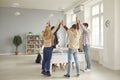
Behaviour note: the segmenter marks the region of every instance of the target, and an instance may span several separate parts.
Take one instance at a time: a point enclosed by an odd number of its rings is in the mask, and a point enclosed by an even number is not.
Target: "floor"
[[[81,70],[81,74],[80,77],[76,77],[76,70],[74,69],[72,70],[71,77],[69,78],[67,78],[63,76],[66,72],[66,70],[63,70],[65,71],[59,69],[55,72],[53,72],[51,77],[48,77],[41,74],[41,65],[35,63],[36,55],[16,55],[18,56],[14,55],[0,55],[0,80],[69,80],[67,79],[72,80],[120,80],[120,71],[116,71],[110,70],[106,68],[102,67],[102,66],[95,62],[93,62],[93,68],[91,72],[82,72]]]

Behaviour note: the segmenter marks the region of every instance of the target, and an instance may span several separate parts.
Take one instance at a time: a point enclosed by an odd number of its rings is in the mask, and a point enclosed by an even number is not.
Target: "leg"
[[[74,69],[75,65],[74,67],[74,62],[72,62],[72,69]]]
[[[47,52],[46,54],[46,48],[44,48],[43,51],[43,55],[42,68],[42,72],[41,73],[45,75],[46,73],[46,67],[47,55],[46,56]]]
[[[49,47],[47,51],[47,56],[46,67],[47,75],[50,76],[51,76],[50,71],[50,66],[53,65],[49,62],[51,62],[52,52],[52,47]]]
[[[67,74],[70,75],[71,71],[72,58],[72,52],[71,54],[72,50],[70,49],[69,48],[68,57],[68,70]]]
[[[80,75],[80,65],[78,59],[78,50],[76,49],[74,54],[73,54],[76,66],[77,75]]]
[[[63,70],[64,70],[64,64],[66,63],[60,63],[60,69]]]
[[[65,64],[65,69],[68,69],[68,63]]]
[[[87,65],[87,69],[91,69],[91,64],[90,51],[90,46],[89,45],[85,45],[84,47],[85,57]]]
[[[47,60],[46,56],[47,58],[45,47],[43,50],[43,57],[42,66],[42,70],[45,71],[46,69],[46,58]]]
[[[55,64],[53,62],[52,66],[52,70],[50,70],[55,72]]]

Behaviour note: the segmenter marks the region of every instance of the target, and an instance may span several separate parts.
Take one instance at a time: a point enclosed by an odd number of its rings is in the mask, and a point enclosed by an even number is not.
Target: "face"
[[[87,26],[84,27],[87,28]]]

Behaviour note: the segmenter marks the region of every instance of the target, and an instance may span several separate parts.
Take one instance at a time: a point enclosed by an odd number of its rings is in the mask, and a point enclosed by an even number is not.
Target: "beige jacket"
[[[55,39],[54,33],[56,30],[58,26],[56,26],[49,34],[48,36],[43,36],[44,43],[44,47],[50,47],[54,45],[54,37]]]
[[[69,37],[69,48],[74,49],[78,49],[79,48],[79,44],[80,34],[81,36],[80,30],[75,30],[73,31],[69,29],[67,32]]]

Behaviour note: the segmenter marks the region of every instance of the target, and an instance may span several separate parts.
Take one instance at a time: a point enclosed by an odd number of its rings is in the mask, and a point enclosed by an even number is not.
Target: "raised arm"
[[[67,32],[68,29],[66,25],[65,26],[62,19],[61,24]]]
[[[88,32],[87,28],[82,24],[80,24],[81,29],[85,32]]]
[[[46,24],[46,26],[51,26],[50,23],[50,22],[49,20]]]
[[[77,30],[81,29],[80,28],[80,19],[79,21],[78,17],[76,17],[76,20]]]
[[[85,25],[81,24],[79,19],[78,18],[77,16],[76,19],[77,29],[81,28],[82,30],[86,32],[88,30],[83,26]]]
[[[59,23],[53,28],[52,33],[53,33],[57,32],[60,28],[61,22],[59,20]]]
[[[56,34],[57,32],[60,28],[60,25],[62,24],[59,24],[55,32]]]

